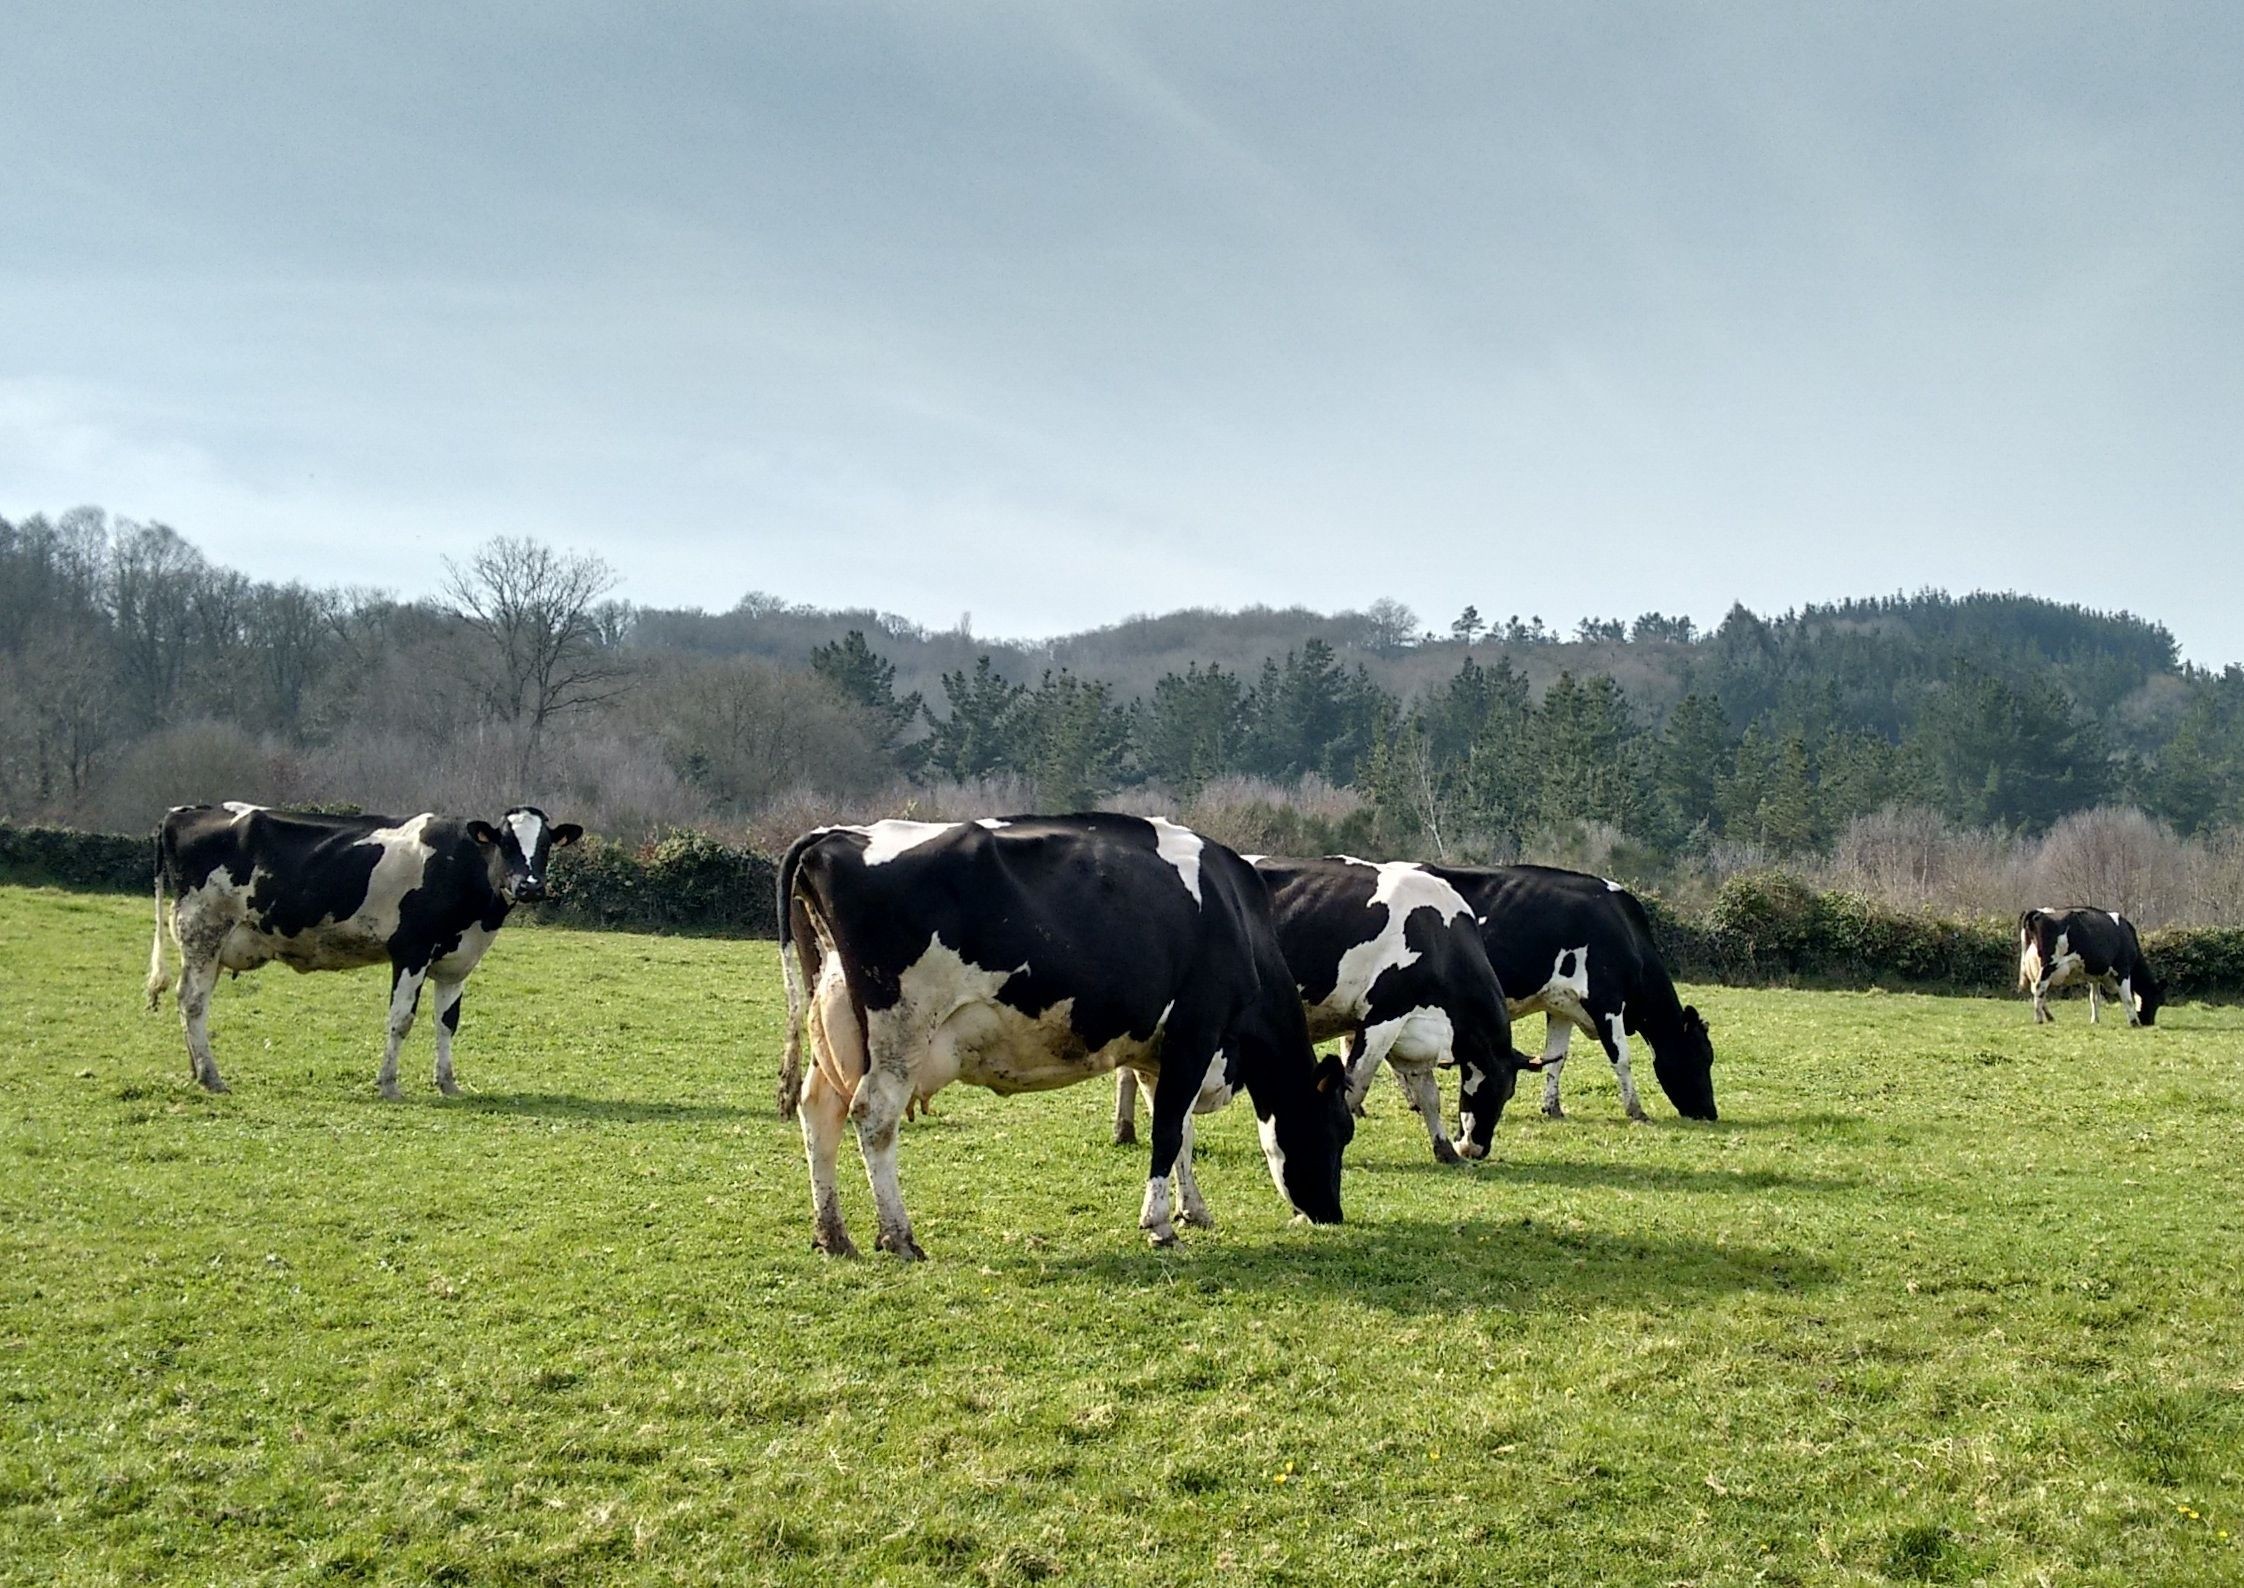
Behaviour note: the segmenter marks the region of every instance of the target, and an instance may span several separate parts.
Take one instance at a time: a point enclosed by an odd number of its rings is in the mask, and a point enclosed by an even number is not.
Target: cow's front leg
[[[1628,1041],[1622,1012],[1614,1011],[1605,1017],[1606,1032],[1604,1046],[1615,1073],[1627,1117],[1633,1122],[1644,1123],[1647,1119],[1634,1084],[1630,1065]]]
[[[2137,1002],[2132,992],[2132,977],[2124,977],[2118,982],[2117,999],[2121,1003],[2130,1027],[2139,1027],[2142,1023]]]
[[[921,1260],[926,1256],[915,1240],[901,1194],[896,1158],[898,1132],[913,1090],[904,1074],[877,1063],[859,1080],[849,1112],[857,1127],[859,1145],[876,1203],[878,1226],[876,1246],[908,1260]]]
[[[1546,1041],[1543,1057],[1544,1087],[1542,1113],[1551,1120],[1564,1118],[1560,1097],[1560,1075],[1567,1056],[1574,1028],[1571,1022],[1554,1013],[1546,1014]]]
[[[1351,1037],[1345,1065],[1347,1077],[1349,1107],[1359,1117],[1364,1117],[1367,1094],[1381,1064],[1387,1060],[1403,1029],[1404,1021],[1396,1020],[1356,1031]]]
[[[1137,1139],[1135,1124],[1139,1079],[1135,1071],[1127,1066],[1117,1068],[1116,1094],[1112,1138],[1114,1145],[1132,1145]]]
[[[435,1003],[437,1015],[435,1083],[440,1092],[447,1096],[458,1096],[458,1088],[455,1083],[452,1050],[460,1019],[464,980],[437,980],[435,984]]]
[[[1182,1140],[1174,1176],[1178,1202],[1178,1215],[1185,1224],[1201,1228],[1214,1228],[1215,1222],[1203,1199],[1194,1171],[1194,1148],[1195,1134],[1194,1115],[1188,1113],[1183,1124]]]
[[[1436,1161],[1445,1164],[1458,1164],[1462,1159],[1448,1136],[1443,1122],[1439,1090],[1434,1071],[1430,1065],[1397,1063],[1390,1057],[1390,1071],[1426,1127]]]
[[[193,1079],[211,1093],[224,1093],[230,1090],[220,1076],[211,1047],[208,1029],[208,1011],[218,971],[215,955],[205,956],[183,943],[183,961],[177,995]]]
[[[1191,1109],[1198,1098],[1209,1059],[1203,1046],[1196,1057],[1189,1052],[1173,1024],[1167,1040],[1168,1054],[1153,1089],[1150,1166],[1139,1224],[1156,1248],[1175,1244],[1178,1236],[1172,1221],[1171,1183],[1182,1155],[1188,1152],[1191,1135]]]
[[[378,1078],[378,1088],[383,1098],[394,1101],[401,1099],[397,1077],[400,1050],[414,1023],[419,996],[426,977],[426,968],[412,968],[402,964],[393,964],[393,985],[390,999],[386,1047]]]

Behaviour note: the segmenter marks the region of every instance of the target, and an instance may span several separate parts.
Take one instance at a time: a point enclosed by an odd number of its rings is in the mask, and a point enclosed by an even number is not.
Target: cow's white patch
[[[506,815],[505,822],[515,838],[519,851],[526,861],[535,861],[540,836],[546,825],[542,817],[531,811],[517,811]]]
[[[223,802],[222,807],[239,819],[267,809],[267,807],[247,802],[230,800]]]
[[[1258,1131],[1267,1164],[1274,1184],[1282,1198],[1291,1206],[1291,1197],[1285,1179],[1285,1155],[1278,1139],[1276,1122],[1274,1117],[1258,1118]]]
[[[898,1068],[914,1096],[925,1100],[956,1080],[1004,1093],[1046,1090],[1102,1074],[1126,1062],[1150,1074],[1158,1074],[1159,1029],[1141,1039],[1126,1034],[1091,1050],[1073,1026],[1074,999],[1063,999],[1033,1017],[1000,1001],[999,992],[1026,967],[989,969],[965,960],[936,934],[921,957],[900,976],[897,1003],[868,1015],[870,1050]]]
[[[1156,834],[1158,856],[1176,869],[1195,902],[1201,903],[1200,870],[1204,839],[1191,830],[1157,816],[1146,818]]]
[[[1338,856],[1348,863],[1374,869],[1379,876],[1366,907],[1385,909],[1385,920],[1376,934],[1344,951],[1339,961],[1334,989],[1311,1013],[1329,1020],[1359,1019],[1369,1010],[1371,989],[1386,971],[1408,967],[1420,957],[1405,941],[1408,919],[1421,909],[1433,910],[1444,924],[1472,912],[1453,886],[1411,862],[1374,863]]]
[[[912,850],[956,829],[958,824],[923,822],[900,819],[886,819],[868,825],[845,827],[840,830],[858,833],[868,840],[861,859],[869,867],[887,863]]]
[[[1258,865],[1270,857],[1263,854],[1249,854],[1241,856],[1249,865]]]
[[[1602,1037],[1584,1006],[1589,993],[1588,945],[1562,950],[1555,956],[1550,977],[1540,989],[1523,997],[1507,998],[1510,1015],[1516,1020],[1530,1013],[1540,1012],[1579,1028],[1589,1035]]]
[[[976,819],[975,825],[993,831],[1008,827],[1011,823],[1004,819],[987,817]]]
[[[2123,918],[2118,911],[2106,912],[2110,915],[2110,919],[2117,925],[2125,925]]]
[[[1604,883],[1608,890],[1615,893],[1624,892],[1622,885],[1610,878],[1605,878]]]

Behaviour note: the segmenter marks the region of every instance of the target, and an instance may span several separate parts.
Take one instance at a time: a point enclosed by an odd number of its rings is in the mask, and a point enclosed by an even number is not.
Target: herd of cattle
[[[1163,818],[1091,814],[936,823],[894,820],[814,830],[792,844],[779,867],[779,930],[789,1014],[777,1103],[803,1131],[820,1249],[854,1252],[840,1209],[835,1164],[845,1125],[853,1125],[876,1202],[878,1247],[920,1257],[897,1177],[896,1138],[907,1113],[956,1080],[1004,1093],[1047,1089],[1116,1073],[1115,1141],[1134,1142],[1138,1088],[1151,1087],[1151,1158],[1140,1223],[1157,1245],[1176,1240],[1175,1223],[1211,1223],[1192,1171],[1193,1119],[1247,1093],[1274,1184],[1300,1216],[1340,1222],[1342,1157],[1379,1066],[1390,1068],[1443,1162],[1485,1157],[1522,1070],[1542,1074],[1544,1113],[1560,1116],[1559,1076],[1576,1029],[1597,1040],[1614,1069],[1627,1113],[1642,1120],[1629,1039],[1645,1039],[1659,1087],[1684,1117],[1716,1119],[1708,1026],[1679,999],[1641,903],[1615,882],[1548,867],[1453,868],[1412,862],[1248,857]],[[406,820],[290,812],[233,802],[171,810],[157,834],[149,1008],[161,1001],[167,935],[180,957],[176,994],[195,1080],[224,1092],[207,1031],[216,977],[278,960],[301,972],[389,963],[392,983],[379,1089],[390,1099],[424,984],[433,985],[438,1022],[435,1084],[449,1095],[463,985],[515,905],[541,899],[553,850],[577,841],[582,829],[520,806],[496,824],[425,814]],[[2152,1024],[2162,998],[2132,924],[2105,910],[2028,910],[2020,920],[2020,981],[2043,1022],[2050,991],[2077,980],[2118,1001],[2132,1023]],[[1545,1014],[1545,1051],[1532,1057],[1513,1047],[1512,1021]],[[1434,1071],[1459,1071],[1458,1129],[1446,1130]],[[1315,1043],[1344,1037],[1347,1056],[1317,1058]]]

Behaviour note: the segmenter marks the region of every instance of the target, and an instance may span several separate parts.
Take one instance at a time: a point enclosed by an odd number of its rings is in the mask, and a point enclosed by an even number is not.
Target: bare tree
[[[480,546],[463,566],[446,559],[448,575],[444,588],[457,614],[482,641],[479,686],[489,715],[518,729],[525,771],[554,718],[611,700],[624,689],[629,668],[606,640],[602,599],[619,583],[615,570],[594,554],[560,552],[532,539],[499,536]]]
[[[1364,612],[1365,632],[1370,648],[1381,656],[1395,655],[1409,646],[1417,635],[1419,620],[1413,608],[1389,597],[1380,597],[1372,602]]]

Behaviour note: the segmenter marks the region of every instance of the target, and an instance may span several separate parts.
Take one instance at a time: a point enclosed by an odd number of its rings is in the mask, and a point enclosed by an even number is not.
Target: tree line
[[[1662,614],[1580,621],[1568,638],[1536,616],[1486,620],[1470,605],[1438,633],[1392,600],[1331,616],[1287,610],[1172,613],[1035,645],[975,643],[966,625],[936,634],[883,615],[822,613],[753,594],[726,614],[635,608],[617,599],[618,573],[598,558],[502,537],[448,561],[435,597],[257,581],[208,560],[173,530],[85,509],[0,523],[0,814],[90,824],[143,822],[174,800],[234,794],[389,807],[543,797],[625,829],[743,822],[781,798],[915,803],[915,790],[1000,779],[1042,808],[1080,808],[1120,797],[1185,801],[1217,780],[1248,776],[1282,788],[1314,780],[1354,792],[1352,843],[1466,859],[1516,853],[1536,835],[1592,823],[1637,848],[1647,865],[1726,839],[1780,854],[1817,852],[1852,818],[1891,806],[1925,807],[1956,823],[2032,834],[2103,801],[2130,800],[2189,834],[2244,820],[2244,671],[2188,668],[2157,623],[2014,595],[1919,593],[1760,616],[1737,606],[1711,631]]]

